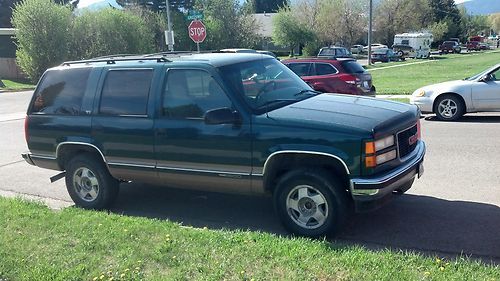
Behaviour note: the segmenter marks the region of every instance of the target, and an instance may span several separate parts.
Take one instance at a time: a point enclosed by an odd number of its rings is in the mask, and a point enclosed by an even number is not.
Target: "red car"
[[[370,96],[375,96],[375,88],[372,84],[372,79],[371,74],[366,71],[355,59],[345,58],[330,59],[316,58],[304,58],[302,59],[288,59],[281,62],[287,66],[298,75],[315,90],[322,92],[348,94]]]

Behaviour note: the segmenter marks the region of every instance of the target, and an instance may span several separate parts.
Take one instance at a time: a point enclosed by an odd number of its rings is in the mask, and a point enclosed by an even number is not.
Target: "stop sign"
[[[188,33],[190,38],[196,43],[200,43],[204,41],[206,37],[206,28],[204,24],[200,21],[198,20],[194,20],[189,24],[188,29]]]

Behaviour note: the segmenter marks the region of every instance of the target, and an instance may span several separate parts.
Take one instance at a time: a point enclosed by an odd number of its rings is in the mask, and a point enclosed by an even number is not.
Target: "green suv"
[[[276,59],[262,54],[207,53],[203,54],[155,55],[112,57],[68,62],[46,71],[38,84],[27,112],[25,131],[29,152],[22,155],[27,162],[38,167],[62,171],[52,181],[65,177],[67,190],[77,206],[92,209],[109,208],[117,196],[120,183],[130,181],[212,191],[273,196],[276,211],[286,229],[296,234],[314,237],[338,232],[352,210],[367,211],[378,207],[396,194],[405,192],[422,173],[425,144],[420,140],[419,111],[416,106],[356,96],[323,94],[314,91],[294,73]]]

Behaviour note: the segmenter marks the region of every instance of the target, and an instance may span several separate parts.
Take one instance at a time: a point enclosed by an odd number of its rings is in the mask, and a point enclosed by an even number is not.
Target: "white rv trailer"
[[[414,49],[414,54],[411,55],[416,58],[427,58],[430,56],[431,48],[431,44],[433,41],[433,36],[431,33],[423,32],[417,33],[408,33],[396,34],[394,38],[394,44],[403,45],[408,45]]]

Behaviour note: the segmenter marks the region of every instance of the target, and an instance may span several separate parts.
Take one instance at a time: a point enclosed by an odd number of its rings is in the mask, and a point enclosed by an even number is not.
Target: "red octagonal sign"
[[[200,21],[198,20],[194,20],[189,24],[188,29],[188,33],[190,38],[196,43],[200,43],[204,41],[206,37],[206,28],[204,24]]]

